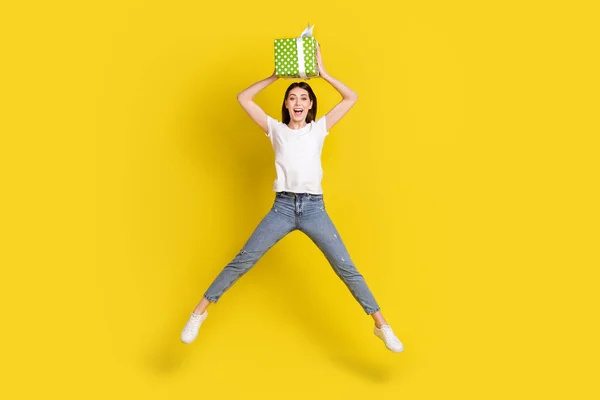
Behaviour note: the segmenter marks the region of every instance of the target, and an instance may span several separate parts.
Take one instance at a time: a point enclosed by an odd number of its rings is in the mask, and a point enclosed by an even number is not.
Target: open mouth
[[[303,110],[302,108],[295,108],[294,107],[293,112],[295,116],[300,116],[302,114]]]

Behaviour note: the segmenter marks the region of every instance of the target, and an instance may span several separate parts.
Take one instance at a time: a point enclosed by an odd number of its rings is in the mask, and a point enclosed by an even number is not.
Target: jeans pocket
[[[325,204],[323,199],[321,198],[322,199],[317,199],[313,200],[313,204],[322,211],[326,210],[325,209]]]

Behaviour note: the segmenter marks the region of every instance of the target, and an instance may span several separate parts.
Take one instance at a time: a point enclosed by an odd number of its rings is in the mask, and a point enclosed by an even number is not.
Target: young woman
[[[333,86],[344,98],[324,116],[317,119],[317,99],[311,87],[305,82],[297,82],[290,85],[285,93],[282,106],[282,122],[277,121],[266,114],[253,100],[258,93],[278,79],[275,74],[254,84],[238,94],[238,101],[251,118],[260,126],[270,140],[275,153],[276,179],[274,183],[275,199],[272,207],[237,255],[219,274],[204,294],[204,298],[197,304],[181,334],[181,340],[185,343],[191,343],[196,338],[201,325],[208,315],[207,309],[210,304],[215,302],[243,275],[248,272],[269,249],[290,232],[299,230],[306,234],[321,250],[335,271],[367,314],[374,318],[374,334],[383,341],[388,349],[394,352],[403,352],[403,345],[386,322],[374,297],[362,276],[355,267],[339,234],[325,209],[321,184],[322,176],[321,153],[325,137],[333,126],[347,113],[357,100],[357,94],[345,85],[328,74],[324,68],[320,48],[317,46],[317,62],[319,75]]]

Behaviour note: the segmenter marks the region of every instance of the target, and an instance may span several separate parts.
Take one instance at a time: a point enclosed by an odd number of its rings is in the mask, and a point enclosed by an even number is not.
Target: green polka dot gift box
[[[274,44],[275,68],[275,72],[278,77],[292,79],[297,78],[308,79],[319,76],[316,58],[316,50],[318,42],[312,35],[313,27],[308,26],[299,38],[293,38],[275,39]]]

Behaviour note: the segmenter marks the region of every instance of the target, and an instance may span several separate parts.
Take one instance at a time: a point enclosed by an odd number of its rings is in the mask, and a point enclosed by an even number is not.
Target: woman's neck
[[[291,121],[288,123],[288,127],[293,130],[297,130],[302,128],[308,125],[305,121],[297,122]]]

